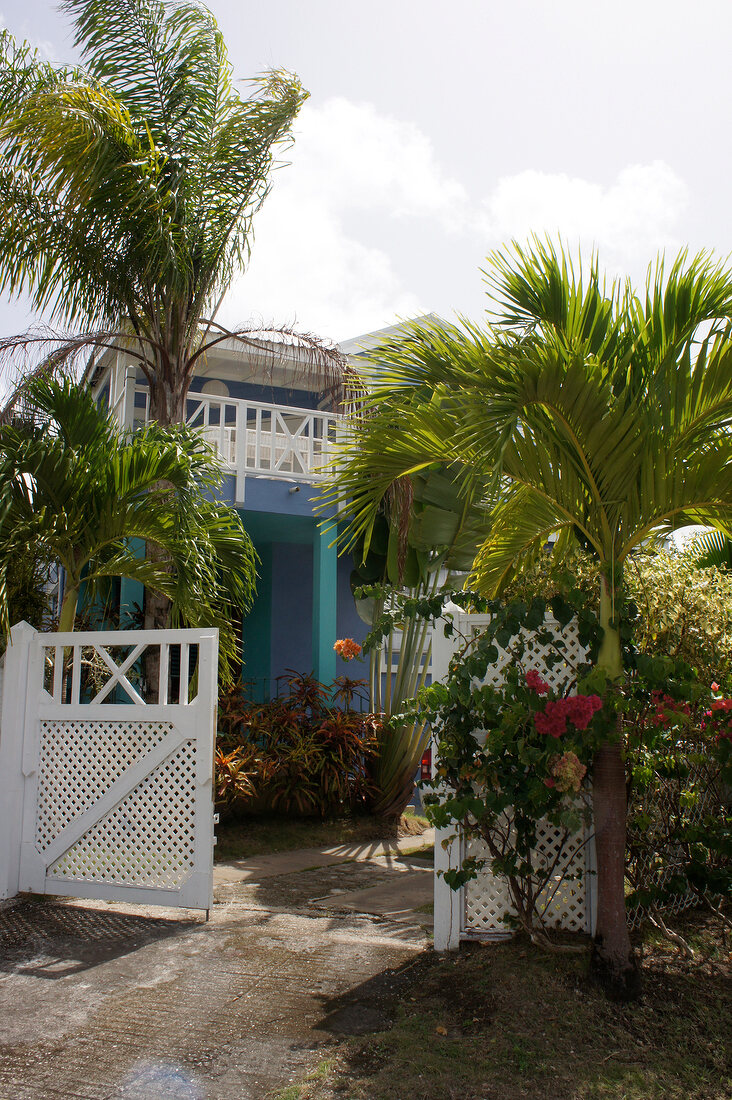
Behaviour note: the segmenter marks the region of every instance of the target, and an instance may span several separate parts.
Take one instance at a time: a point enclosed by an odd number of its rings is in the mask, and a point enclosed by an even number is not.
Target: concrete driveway
[[[215,870],[216,903],[209,921],[185,911],[46,898],[26,898],[0,911],[0,1100],[58,1098],[164,1100],[261,1100],[323,1058],[334,1035],[381,1029],[385,1022],[368,991],[397,985],[429,944],[429,915],[419,911],[432,897],[431,865],[404,852],[419,847],[420,838],[409,837],[398,846],[381,844],[301,852],[218,865]]]

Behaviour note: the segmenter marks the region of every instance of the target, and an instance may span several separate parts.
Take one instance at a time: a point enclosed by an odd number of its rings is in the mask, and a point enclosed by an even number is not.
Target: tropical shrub
[[[422,320],[406,326],[369,354],[374,364],[360,438],[346,439],[337,459],[339,488],[334,501],[348,538],[369,540],[382,500],[405,478],[434,467],[453,472],[466,512],[476,502],[490,509],[472,565],[473,584],[489,597],[500,596],[511,579],[541,556],[550,535],[556,539],[558,557],[578,545],[593,555],[599,567],[599,618],[604,632],[596,663],[618,685],[626,674],[618,606],[630,557],[686,524],[701,522],[728,532],[732,523],[732,272],[705,255],[690,259],[685,251],[666,269],[662,258],[649,270],[645,288],[637,294],[629,283],[606,283],[595,256],[588,267],[551,242],[534,239],[524,248],[518,242],[489,257],[485,272],[488,288],[487,325]],[[625,769],[620,740],[610,738],[599,747],[593,765],[593,803],[597,826],[597,920],[590,971],[612,997],[634,999],[641,989],[639,962],[633,951],[624,912],[626,817]]]
[[[632,626],[632,647],[642,654],[678,659],[689,665],[704,684],[726,684],[732,673],[732,572],[725,568],[699,564],[700,540],[692,540],[681,549],[642,550],[629,556],[624,576],[626,610]],[[504,594],[504,600],[517,599],[529,602],[536,595],[552,600],[559,593],[566,598],[581,599],[582,604],[599,613],[599,567],[588,554],[576,549],[565,554],[560,563],[550,554],[542,555],[527,572],[513,581]],[[626,646],[626,657],[632,657]]]
[[[632,700],[625,716],[625,753],[629,808],[626,852],[627,908],[635,926],[647,918],[667,933],[668,915],[700,902],[721,916],[720,907],[732,894],[732,700],[721,695],[715,682],[712,697],[682,662],[659,658],[639,659],[640,673],[628,690]]]
[[[369,810],[376,789],[373,778],[380,727],[379,718],[351,709],[363,682],[340,677],[328,688],[310,676],[291,673],[285,695],[266,703],[253,703],[247,699],[245,687],[240,684],[221,695],[219,711],[219,733],[216,766],[216,789],[221,809],[249,813],[271,811],[319,816]]]

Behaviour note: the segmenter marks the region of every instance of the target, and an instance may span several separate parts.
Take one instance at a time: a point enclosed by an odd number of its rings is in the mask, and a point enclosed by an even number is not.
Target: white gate
[[[214,630],[124,631],[40,634],[24,623],[13,628],[5,659],[0,749],[0,898],[30,892],[205,909],[212,905],[213,825],[213,766],[217,700],[218,632]],[[154,689],[147,680],[144,659],[151,649],[158,652]]]
[[[455,950],[462,939],[500,939],[510,935],[503,918],[513,912],[507,881],[485,869],[461,889],[453,891],[436,872],[434,882],[434,941],[436,950]],[[547,926],[575,932],[594,933],[596,889],[594,835],[584,830],[568,841],[554,870],[551,883],[544,891],[542,917]],[[568,677],[572,679],[572,666],[582,662],[586,652],[579,641],[575,622],[562,629],[548,615],[546,625],[561,641],[566,659],[550,667],[543,661],[547,651],[531,634],[523,632],[529,653],[526,659],[552,687],[561,687]],[[459,614],[454,617],[455,635],[445,639],[441,624],[437,624],[433,636],[432,666],[434,681],[447,676],[449,661],[464,638],[475,637],[490,625],[491,616]],[[465,852],[465,839],[453,829],[436,830],[435,849],[435,872],[458,868],[462,863]],[[555,861],[560,841],[557,829],[548,822],[542,822],[539,827],[538,860],[550,867]],[[503,680],[503,670],[512,657],[495,643],[500,654],[484,682],[498,686]],[[486,858],[488,854],[477,841],[470,845],[470,855]]]

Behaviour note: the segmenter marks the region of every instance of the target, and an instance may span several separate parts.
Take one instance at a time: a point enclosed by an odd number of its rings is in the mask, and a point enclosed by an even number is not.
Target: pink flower
[[[712,692],[719,692],[720,690],[720,686],[717,682],[712,682],[711,687]]]
[[[536,727],[539,733],[557,738],[566,732],[566,700],[549,700],[545,705],[544,711],[536,714],[534,719]]]
[[[588,696],[577,695],[557,700],[550,700],[545,704],[544,711],[535,715],[535,724],[538,732],[557,738],[566,732],[566,724],[569,720],[576,729],[583,730],[588,727],[593,716],[603,705],[601,697],[596,695]]]
[[[525,680],[527,687],[540,695],[547,694],[550,689],[548,685],[536,670],[532,669],[526,673]]]

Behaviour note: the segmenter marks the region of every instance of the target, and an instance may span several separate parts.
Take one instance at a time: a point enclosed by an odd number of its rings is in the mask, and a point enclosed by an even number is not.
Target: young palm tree
[[[665,276],[662,262],[650,274],[643,299],[626,287],[601,285],[596,260],[585,278],[561,251],[535,240],[526,250],[517,245],[490,258],[487,276],[495,309],[493,326],[484,330],[467,323],[415,325],[405,340],[383,347],[377,355],[383,366],[372,381],[371,414],[343,457],[335,500],[367,547],[375,509],[392,480],[443,462],[462,468],[465,502],[491,484],[492,513],[474,564],[474,581],[491,595],[541,553],[550,534],[558,535],[557,554],[574,540],[593,553],[601,566],[601,622],[604,632],[598,663],[612,682],[623,672],[616,596],[628,555],[653,538],[693,522],[732,529],[732,343],[729,326],[732,309],[732,276],[705,258],[680,256]],[[625,779],[621,745],[610,738],[596,754],[593,773],[598,875],[598,910],[592,969],[615,996],[634,996],[640,984],[628,934],[624,907]]]
[[[66,574],[59,629],[72,630],[82,587],[90,599],[101,582],[114,577],[128,577],[165,594],[171,600],[174,618],[189,625],[217,625],[222,632],[224,657],[231,657],[235,642],[230,629],[231,607],[249,604],[253,594],[256,556],[236,510],[210,501],[220,477],[215,458],[198,434],[180,426],[164,429],[155,424],[134,435],[120,433],[85,389],[46,379],[35,379],[26,392],[26,409],[34,418],[0,427],[0,607],[6,611],[4,582],[8,564],[31,549],[45,559],[60,563]],[[166,551],[170,564],[138,557],[130,540],[138,539]]]
[[[246,100],[236,91],[223,38],[210,11],[194,0],[173,3],[162,0],[67,0],[60,6],[72,19],[83,68],[54,67],[3,31],[0,40],[0,291],[29,294],[34,309],[48,312],[50,322],[73,328],[72,336],[35,331],[0,341],[7,357],[32,348],[52,354],[56,364],[89,348],[116,348],[137,361],[149,385],[151,418],[164,425],[184,420],[186,394],[198,359],[213,345],[235,335],[247,341],[245,330],[229,331],[213,320],[219,301],[249,254],[253,217],[268,193],[274,152],[290,141],[292,124],[306,96],[296,75],[274,70],[253,81],[254,95]],[[337,371],[341,361],[313,338],[292,336],[316,367]],[[261,355],[262,341],[251,341]]]

